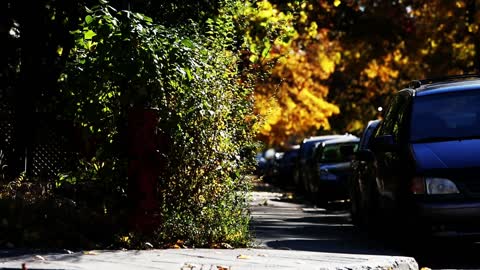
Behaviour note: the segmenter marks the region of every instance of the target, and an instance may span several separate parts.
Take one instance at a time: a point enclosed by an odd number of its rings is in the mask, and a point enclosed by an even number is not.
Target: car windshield
[[[410,140],[413,142],[427,142],[457,140],[476,138],[480,138],[480,90],[473,91],[464,91],[430,95],[418,96],[413,103],[410,134]]]

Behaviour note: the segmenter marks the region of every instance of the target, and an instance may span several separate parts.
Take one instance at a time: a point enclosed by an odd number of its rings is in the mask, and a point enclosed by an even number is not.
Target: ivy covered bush
[[[224,243],[240,246],[246,245],[249,239],[248,228],[249,217],[246,198],[249,185],[245,177],[251,168],[253,156],[251,122],[246,120],[252,109],[251,85],[240,83],[237,54],[234,48],[237,43],[233,20],[236,9],[234,1],[225,1],[217,16],[199,24],[192,21],[182,27],[164,26],[144,15],[128,11],[118,11],[105,3],[89,8],[85,17],[78,30],[72,32],[75,38],[75,47],[71,50],[70,59],[60,79],[60,101],[68,105],[64,116],[83,129],[89,140],[95,142],[95,151],[91,157],[82,161],[83,169],[65,173],[57,185],[74,184],[95,180],[106,183],[115,190],[127,190],[127,177],[128,155],[125,147],[129,109],[134,108],[143,108],[155,110],[159,117],[156,133],[162,135],[163,141],[158,188],[160,223],[150,241],[159,246],[180,241],[189,246],[214,246]],[[124,237],[126,243],[130,238]]]

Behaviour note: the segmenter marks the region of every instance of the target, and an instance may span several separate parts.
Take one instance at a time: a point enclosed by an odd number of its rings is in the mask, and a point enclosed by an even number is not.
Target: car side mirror
[[[372,149],[376,151],[388,152],[392,152],[397,150],[398,146],[395,141],[393,135],[380,135],[382,136],[375,137],[373,142]]]
[[[374,155],[372,151],[368,149],[364,149],[357,151],[355,154],[355,158],[360,161],[366,161],[368,162],[374,160]]]

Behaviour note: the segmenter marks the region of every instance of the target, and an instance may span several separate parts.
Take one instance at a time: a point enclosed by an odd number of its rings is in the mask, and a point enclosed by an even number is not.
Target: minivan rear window
[[[462,91],[430,95],[418,96],[414,99],[412,111],[410,130],[410,141],[415,142],[444,141],[450,140],[467,139],[480,137],[480,90],[474,90],[470,91]]]

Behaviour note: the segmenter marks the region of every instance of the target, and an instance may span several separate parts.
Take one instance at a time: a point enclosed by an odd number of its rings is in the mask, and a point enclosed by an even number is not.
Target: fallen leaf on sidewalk
[[[217,265],[217,270],[230,270],[230,267],[226,268],[228,267],[218,266]]]
[[[238,254],[237,259],[249,259],[250,257],[246,255],[239,255]]]
[[[223,248],[228,249],[233,249],[233,246],[229,245],[231,244],[226,243],[222,243],[219,245]]]
[[[174,243],[176,244],[170,244],[169,247],[170,248],[176,249],[187,248],[185,245],[185,242],[182,240],[178,240]]]
[[[182,268],[182,269],[186,268],[187,269],[192,269],[196,268],[200,269],[201,267],[201,266],[196,264],[190,263],[185,263],[183,267]]]
[[[93,251],[84,251],[83,254],[86,255],[97,255],[99,254]]]
[[[39,260],[45,261],[46,259],[43,257],[39,255],[35,255],[34,257]]]

